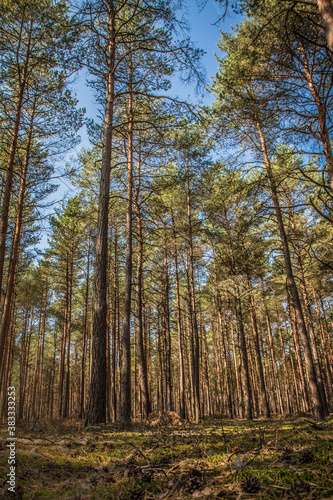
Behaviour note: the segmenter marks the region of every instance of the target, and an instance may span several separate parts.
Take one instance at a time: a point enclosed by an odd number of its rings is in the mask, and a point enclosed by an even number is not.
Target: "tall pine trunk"
[[[193,240],[192,217],[191,192],[190,187],[190,180],[189,159],[187,158],[187,205],[188,227],[189,251],[190,290],[190,311],[193,335],[192,358],[192,369],[193,391],[194,417],[196,422],[199,422],[201,417],[200,396],[200,356],[199,335],[197,319],[194,278],[194,261]]]
[[[142,419],[146,419],[151,412],[151,405],[148,384],[147,365],[146,354],[144,346],[143,312],[143,302],[142,298],[143,292],[143,242],[142,217],[139,203],[139,199],[141,176],[141,157],[140,142],[137,169],[137,184],[135,196],[135,204],[137,220],[138,243],[137,254],[136,293],[136,319],[137,349],[139,372],[139,380],[141,397]]]
[[[176,301],[177,307],[177,322],[178,344],[179,366],[179,398],[180,414],[181,418],[185,418],[185,411],[186,407],[185,402],[185,392],[184,369],[183,342],[183,337],[181,321],[180,287],[179,280],[178,259],[177,244],[175,223],[174,216],[174,212],[171,206],[171,214],[173,237],[173,253],[175,272]]]
[[[122,346],[122,361],[119,408],[120,412],[120,419],[122,423],[128,423],[131,419],[131,325],[131,303],[132,281],[132,234],[133,176],[133,122],[134,118],[133,114],[132,91],[132,63],[130,54],[129,65],[129,90],[128,113],[128,172],[127,195],[126,230],[126,253],[125,276],[124,322],[121,342]]]
[[[108,259],[108,230],[111,164],[112,150],[114,94],[115,69],[115,23],[114,0],[108,0],[109,18],[107,73],[107,90],[104,123],[101,173],[98,210],[95,269],[94,304],[92,341],[91,377],[90,381],[89,398],[87,406],[85,424],[106,423],[106,346],[107,324],[107,281]]]

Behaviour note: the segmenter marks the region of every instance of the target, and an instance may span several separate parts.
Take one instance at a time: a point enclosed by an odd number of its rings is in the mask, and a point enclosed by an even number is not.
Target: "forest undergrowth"
[[[207,419],[201,424],[179,422],[178,426],[151,426],[135,424],[125,428],[117,424],[84,427],[80,421],[69,421],[65,423],[21,425],[17,435],[17,482],[16,494],[9,497],[26,499],[45,498],[140,500],[227,498],[234,499],[258,498],[277,499],[333,499],[333,416],[324,423],[319,424],[306,417],[286,417],[270,420],[258,419],[250,422],[245,420]],[[2,428],[0,432],[0,479],[3,493],[5,489],[8,453],[6,429]],[[0,498],[7,498],[8,491]]]

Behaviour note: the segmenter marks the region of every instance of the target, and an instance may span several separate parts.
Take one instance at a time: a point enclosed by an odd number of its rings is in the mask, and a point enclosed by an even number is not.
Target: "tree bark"
[[[245,398],[245,408],[246,416],[248,420],[252,420],[253,416],[252,403],[252,392],[251,388],[250,379],[247,348],[244,328],[243,317],[240,298],[239,297],[239,291],[237,291],[236,304],[235,303],[239,335],[240,339],[240,344],[242,356],[243,366],[243,371]]]
[[[259,376],[260,384],[261,392],[260,390],[261,404],[266,418],[270,418],[270,411],[269,404],[262,363],[262,358],[260,350],[259,333],[257,323],[257,317],[256,317],[254,301],[251,282],[249,277],[248,270],[246,270],[246,274],[247,288],[249,295],[249,301],[250,311],[252,326],[254,341],[254,345],[256,354]]]
[[[201,417],[200,396],[200,355],[199,336],[197,320],[194,279],[194,264],[193,241],[192,218],[191,193],[190,186],[190,181],[189,160],[188,157],[186,162],[187,172],[187,205],[188,227],[189,250],[190,289],[192,328],[193,326],[193,342],[192,367],[193,389],[194,415],[195,421],[199,422]]]
[[[333,8],[331,0],[317,0],[318,8],[325,28],[327,44],[329,49],[333,54]]]
[[[137,256],[136,293],[136,325],[138,357],[139,373],[139,379],[141,394],[142,419],[147,419],[151,411],[151,406],[148,385],[147,367],[146,356],[144,345],[143,318],[143,305],[142,301],[143,283],[143,243],[142,222],[142,218],[139,203],[139,198],[141,178],[141,147],[139,143],[139,155],[137,167],[137,186],[134,200],[135,204],[137,220],[138,242]]]
[[[82,345],[81,373],[81,383],[80,402],[79,419],[84,417],[85,389],[85,382],[86,360],[87,334],[88,334],[87,328],[88,324],[88,315],[89,293],[90,267],[90,249],[91,245],[90,234],[88,237],[87,260],[86,276],[85,291],[84,314],[83,324]]]
[[[183,337],[181,321],[180,287],[179,282],[178,259],[177,247],[176,232],[173,208],[171,206],[171,215],[173,235],[173,252],[175,271],[176,300],[177,308],[177,322],[178,342],[179,364],[179,394],[180,414],[181,418],[185,419],[185,411],[186,407],[185,400],[185,392],[184,369],[183,342]]]
[[[133,175],[133,122],[134,118],[133,114],[132,91],[132,63],[130,54],[129,65],[129,90],[128,113],[129,120],[128,123],[128,173],[127,196],[126,231],[126,253],[125,276],[124,322],[123,327],[123,332],[121,341],[122,347],[122,364],[120,394],[120,402],[119,406],[121,422],[127,424],[131,419],[131,322],[131,303],[132,281],[132,235]]]
[[[112,151],[113,119],[114,95],[115,63],[115,27],[114,0],[108,0],[109,16],[109,32],[107,69],[108,73],[106,102],[104,122],[101,174],[98,211],[95,269],[94,302],[94,308],[92,338],[92,349],[91,376],[88,402],[87,406],[85,424],[106,423],[106,346],[107,324],[107,289],[108,249],[108,229],[111,163]]]

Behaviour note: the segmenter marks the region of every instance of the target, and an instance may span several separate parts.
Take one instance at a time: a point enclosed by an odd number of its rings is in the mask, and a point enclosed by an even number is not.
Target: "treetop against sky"
[[[217,44],[220,39],[220,30],[229,31],[235,22],[241,22],[242,16],[229,10],[223,18],[224,8],[214,0],[209,0],[202,5],[195,0],[187,0],[182,10],[190,28],[189,34],[196,47],[203,50],[202,63],[204,69],[207,86],[211,84],[212,79],[218,70],[218,63],[215,55],[219,52]],[[86,109],[86,118],[98,120],[101,116],[98,110],[98,106],[92,89],[87,85],[88,73],[87,69],[82,69],[76,76],[72,87],[78,99],[78,106]],[[185,101],[195,105],[199,103],[206,105],[212,104],[213,96],[204,86],[197,92],[193,83],[186,84],[179,81],[179,77],[175,76],[172,79],[172,87],[165,95]],[[49,200],[54,204],[51,210],[63,200],[67,199],[73,194],[74,188],[69,179],[65,177],[60,177],[58,190],[50,196]],[[82,148],[89,148],[91,144],[84,125],[79,131],[81,140],[74,150],[67,154],[65,161],[69,163]],[[46,226],[37,248],[44,249],[47,245],[47,236],[50,229]]]

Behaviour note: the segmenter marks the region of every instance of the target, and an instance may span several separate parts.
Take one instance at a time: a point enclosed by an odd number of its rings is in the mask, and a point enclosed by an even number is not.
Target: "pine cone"
[[[259,480],[255,477],[251,476],[248,476],[242,481],[241,486],[244,491],[250,493],[257,493],[259,490],[261,486],[261,484]]]

